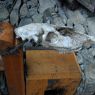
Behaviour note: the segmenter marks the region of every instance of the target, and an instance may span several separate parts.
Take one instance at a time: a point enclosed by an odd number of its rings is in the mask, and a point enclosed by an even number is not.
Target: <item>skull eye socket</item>
[[[51,41],[59,36],[53,32],[49,32],[46,37],[46,41],[49,42],[53,42]]]

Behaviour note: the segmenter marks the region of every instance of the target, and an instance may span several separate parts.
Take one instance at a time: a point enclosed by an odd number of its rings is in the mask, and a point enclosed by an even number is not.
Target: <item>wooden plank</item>
[[[12,25],[6,22],[7,23],[3,22],[5,23],[0,23],[0,50],[6,49],[7,48],[13,45],[14,41],[13,27]]]
[[[26,95],[44,95],[44,91],[46,90],[47,86],[47,80],[28,80],[30,81],[26,81]]]
[[[4,64],[0,55],[0,71],[4,71]]]
[[[76,79],[71,79],[73,78],[67,79],[69,78],[65,79],[61,79],[52,87],[55,88],[64,88],[64,95],[74,95],[74,93],[75,93],[78,86],[79,86],[80,80]]]
[[[45,51],[38,50],[34,51],[36,50],[32,51],[28,50],[26,53],[26,59],[28,66],[28,76],[27,80],[45,79],[57,79],[72,78],[80,79],[81,77],[80,69],[77,63],[74,53],[66,54],[59,54],[58,52],[51,50],[43,50]]]
[[[22,51],[20,50],[18,51],[20,52],[15,55],[13,54],[14,55],[3,56],[4,65],[6,77],[7,83],[8,85],[9,95],[25,95],[25,89],[24,74],[23,62],[23,58]]]
[[[74,53],[66,54],[59,54],[58,52],[51,50],[38,50],[34,51],[36,50],[29,51],[31,50],[27,50],[26,53],[26,59],[28,67],[28,75],[26,83],[27,86],[26,87],[27,91],[26,89],[27,94],[25,95],[44,95],[44,91],[48,89],[54,89],[58,88],[61,89],[59,88],[65,89],[64,95],[74,95],[75,91],[79,84],[81,79],[81,72]],[[57,82],[50,86],[49,87],[46,80],[57,80]],[[40,94],[36,94],[36,92],[39,92],[39,93]],[[41,94],[40,91],[41,91],[42,91]]]

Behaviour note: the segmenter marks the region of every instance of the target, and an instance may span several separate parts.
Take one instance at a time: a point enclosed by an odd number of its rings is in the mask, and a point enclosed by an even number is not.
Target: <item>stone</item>
[[[9,22],[9,18],[4,20],[2,21],[4,22]]]
[[[29,15],[32,16],[38,13],[38,1],[36,0],[28,0],[26,4],[27,4],[28,12],[29,10]]]
[[[42,23],[43,21],[43,17],[42,19],[43,15],[44,14],[36,14],[32,16],[33,22],[36,23]]]
[[[80,24],[75,24],[74,28],[76,32],[85,34],[86,31],[85,30],[84,26]]]
[[[23,0],[23,3],[27,3],[27,0]]]
[[[10,13],[15,3],[15,0],[0,0],[0,7],[2,5],[7,8],[7,9]]]
[[[38,0],[28,0],[27,3],[27,5],[33,7],[37,7],[38,3]]]
[[[95,0],[90,0],[92,5],[95,6]]]
[[[39,0],[39,12],[42,13],[47,9],[50,8],[52,9],[53,8],[57,5],[56,4],[55,0]]]
[[[0,0],[0,5],[4,5],[5,7],[9,7],[8,6],[13,4],[14,0]]]
[[[60,26],[64,26],[64,22],[62,18],[61,18],[59,14],[57,14],[57,10],[56,12],[53,7],[52,9],[50,8],[49,8],[45,10],[43,14],[43,22],[53,24]]]
[[[21,0],[16,0],[16,4],[15,4],[13,9],[18,9],[18,11],[21,5]]]
[[[80,65],[83,64],[83,58],[81,54],[79,53],[77,53],[77,60]]]
[[[86,69],[86,71],[85,71],[87,75],[86,76],[88,81],[86,81],[90,83],[94,82],[95,84],[95,64],[89,64]]]
[[[28,15],[28,11],[26,3],[24,3],[21,8],[20,11],[20,17],[26,17]]]
[[[62,8],[57,8],[59,9],[58,12],[60,16],[61,17],[63,22],[66,24],[67,22],[67,17],[66,17],[64,8],[64,6],[62,10]]]
[[[17,26],[18,25],[19,17],[18,11],[19,10],[15,9],[11,12],[10,17],[10,21],[12,25],[16,25]]]
[[[17,0],[15,5],[14,5],[13,9],[10,14],[10,21],[12,25],[14,25],[18,26],[19,20],[19,11],[21,4],[21,0]]]
[[[85,15],[83,15],[82,11],[84,10],[80,10],[72,11],[67,9],[64,10],[66,11],[67,10],[66,15],[68,19],[67,20],[67,25],[71,27],[74,25],[74,28],[76,32],[81,33],[85,33],[86,31],[85,26],[86,28],[85,24],[86,26],[85,22],[86,24],[86,19]]]
[[[84,70],[85,69],[83,64],[81,64],[80,67],[83,72]]]
[[[61,17],[57,15],[54,15],[53,18],[53,24],[57,25],[58,26],[64,26],[65,25],[64,22],[63,22]]]
[[[0,8],[0,21],[2,21],[6,19],[7,17],[8,19],[9,14],[8,10],[4,7],[2,5]]]
[[[92,17],[87,19],[88,30],[88,34],[95,37],[95,17]]]
[[[82,60],[83,58],[83,64],[82,65],[80,64],[81,71],[83,69],[84,76],[82,76],[83,82],[82,80],[81,84],[79,88],[82,88],[83,89],[81,93],[80,90],[78,90],[78,93],[80,92],[80,94],[76,94],[77,95],[93,95],[95,91],[94,89],[95,87],[95,51],[94,53],[95,49],[95,48],[93,48],[87,49],[85,48],[80,51],[79,52],[77,55],[78,56],[78,55],[81,56]],[[76,57],[79,58],[80,61],[80,58],[81,57]]]
[[[37,7],[31,8],[33,7],[29,8],[28,7],[29,15],[32,16],[38,13],[37,11]]]
[[[80,10],[73,11],[66,9],[68,10],[64,10],[67,11],[66,14],[69,20],[69,22],[76,24],[84,24],[86,20],[86,19],[82,14]]]
[[[51,9],[49,8],[47,9],[43,12],[43,22],[45,23],[49,23],[49,24],[53,22],[53,17],[52,17],[55,13],[56,15],[54,8]]]
[[[32,23],[32,19],[30,18],[25,18],[21,19],[21,20],[19,24],[19,26],[22,26]]]
[[[95,91],[94,87],[95,89],[95,64],[90,63],[90,64],[86,66],[85,73],[86,79],[85,83],[85,87],[83,95],[93,95]]]

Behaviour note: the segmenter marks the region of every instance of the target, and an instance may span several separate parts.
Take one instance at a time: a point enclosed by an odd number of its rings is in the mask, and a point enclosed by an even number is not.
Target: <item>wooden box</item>
[[[75,54],[74,53],[66,54],[60,54],[56,51],[52,50],[27,50],[26,55],[26,60],[28,67],[28,76],[26,80],[26,95],[44,95],[45,91],[49,90],[50,89],[57,89],[55,88],[59,89],[63,88],[64,90],[64,95],[73,95],[75,93],[76,89],[80,82],[81,78],[81,74],[79,66],[76,60]],[[56,82],[50,85],[48,84],[49,82],[49,80],[55,81]],[[47,93],[46,95],[48,95]]]

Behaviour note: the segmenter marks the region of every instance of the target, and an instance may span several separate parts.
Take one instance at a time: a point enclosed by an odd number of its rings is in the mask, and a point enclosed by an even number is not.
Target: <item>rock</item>
[[[56,12],[53,7],[51,10],[50,8],[49,8],[45,10],[43,14],[43,22],[46,23],[52,23],[53,21],[53,15],[57,13]]]
[[[29,15],[26,3],[24,3],[21,8],[20,11],[20,17],[27,17],[25,16]]]
[[[31,8],[29,7],[28,6],[29,16],[32,16],[38,13],[37,11],[37,7],[32,8],[31,6]]]
[[[38,3],[38,0],[28,0],[27,3],[27,5],[33,7],[37,7]]]
[[[80,67],[83,72],[84,70],[85,69],[83,64],[81,64]]]
[[[95,55],[95,51],[94,53],[95,49],[95,48],[85,49],[85,48],[81,50],[77,55],[79,57],[77,57],[79,60],[80,62],[82,57],[83,63],[84,64],[80,64],[80,67],[84,75],[83,77],[82,75],[82,80],[78,90],[76,94],[77,95],[93,95],[95,91],[94,89],[95,87],[95,57],[94,59]],[[82,92],[81,90],[82,88]]]
[[[89,64],[86,69],[86,75],[87,73],[86,78],[89,80],[87,82],[91,83],[94,82],[95,84],[95,64]]]
[[[33,8],[29,9],[29,13],[31,17],[32,16],[38,13],[37,10],[36,6],[35,8]]]
[[[86,19],[82,14],[80,11],[81,10],[72,11],[67,9],[67,10],[66,14],[69,20],[69,22],[76,24],[84,24],[86,20]],[[66,10],[65,9],[65,11],[66,11]]]
[[[36,23],[42,23],[43,21],[43,17],[42,19],[43,15],[44,14],[36,14],[32,16],[33,22]]]
[[[14,9],[18,9],[18,12],[21,5],[21,0],[17,0],[15,5],[14,6],[13,10]]]
[[[95,90],[94,87],[95,89],[95,64],[91,64],[90,62],[90,64],[86,66],[85,73],[86,78],[85,85],[85,91],[83,92],[86,92],[82,94],[85,95],[93,95]]]
[[[10,21],[12,25],[16,25],[17,27],[19,18],[18,10],[16,9],[15,9],[11,12],[10,17]]]
[[[9,8],[7,7],[13,4],[15,0],[0,0],[0,5],[2,5],[7,8]]]
[[[22,26],[32,23],[32,19],[30,18],[25,18],[21,19],[21,20],[19,24],[19,26]]]
[[[54,8],[50,9],[52,8],[49,8],[45,10],[43,14],[43,22],[53,24],[60,26],[60,25],[63,26],[64,26],[64,22],[62,18],[61,18],[59,14],[57,14],[57,12]]]
[[[27,0],[23,0],[23,3],[27,3]]]
[[[67,16],[66,18],[64,7],[62,8],[60,8],[61,6],[58,8],[58,12],[60,16],[61,17],[63,22],[66,24],[67,22]]]
[[[91,49],[84,49],[80,51],[81,54],[84,60],[84,62],[86,65],[91,64],[95,64],[95,59],[92,54],[95,49],[93,48],[89,48]],[[89,59],[90,59],[90,60],[89,61]]]
[[[8,10],[4,7],[2,5],[0,8],[0,21],[2,21],[6,19],[7,17],[8,19],[9,14]]]
[[[21,0],[17,0],[15,5],[14,6],[12,11],[11,12],[10,17],[10,21],[12,25],[16,25],[17,26],[18,25],[19,17],[19,11],[21,4]]]
[[[53,8],[57,5],[56,4],[55,0],[39,0],[39,12],[42,13],[47,9],[50,8],[52,9]]]
[[[87,19],[88,30],[88,34],[95,37],[95,17],[92,17]]]
[[[38,13],[37,10],[38,12],[38,1],[36,0],[30,0],[28,1],[27,2],[27,6],[29,13],[30,16],[32,16]]]
[[[4,20],[2,21],[4,22],[9,22],[9,18]]]
[[[95,0],[90,0],[91,3],[94,7],[95,5]]]
[[[82,26],[84,25],[79,24],[75,24],[74,28],[76,32],[85,34],[85,32],[86,32],[84,27]]]
[[[83,46],[83,48],[87,48],[88,49],[92,47],[94,48],[93,45],[94,47],[94,42],[93,42],[89,40],[90,41],[85,42]]]
[[[63,22],[61,17],[57,15],[54,15],[53,18],[53,24],[57,25],[58,26],[64,26],[65,25],[64,22]]]
[[[82,24],[79,24],[79,23],[74,23],[73,21],[71,21],[71,19],[69,19],[67,20],[67,26],[72,27],[73,26],[74,27],[74,29],[77,33],[85,33],[86,31],[85,31],[85,27]],[[74,25],[74,26],[73,25]]]
[[[81,54],[79,53],[77,53],[77,60],[80,65],[83,64],[83,58]]]
[[[15,0],[0,0],[0,7],[2,5],[7,8],[7,9],[10,13],[15,3]]]
[[[89,51],[92,56],[94,62],[95,62],[95,57],[94,59],[95,55],[95,48],[90,48]],[[93,64],[94,64],[95,63],[93,63]]]
[[[81,11],[81,10],[72,11],[67,9],[65,9],[65,12],[67,10],[66,15],[68,19],[67,20],[67,25],[71,27],[74,25],[74,28],[76,32],[81,33],[85,33],[86,31],[85,26],[86,28],[85,24],[86,26],[85,22],[86,24],[86,19],[82,12]]]

